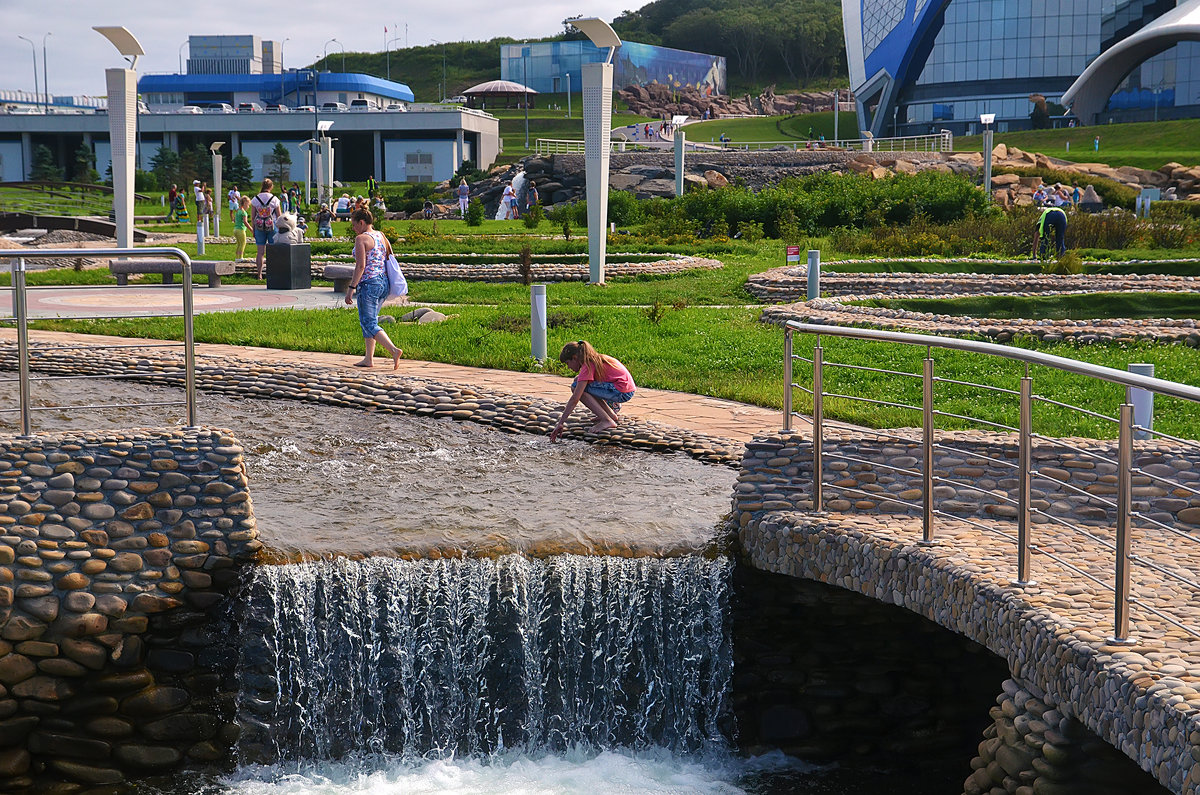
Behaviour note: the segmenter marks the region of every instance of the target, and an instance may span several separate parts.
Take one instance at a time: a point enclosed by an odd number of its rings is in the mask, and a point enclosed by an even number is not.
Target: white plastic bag
[[[398,262],[393,254],[389,253],[385,261],[385,265],[389,283],[389,287],[388,294],[385,301],[389,301],[397,299],[404,299],[408,292],[408,284],[399,266]]]

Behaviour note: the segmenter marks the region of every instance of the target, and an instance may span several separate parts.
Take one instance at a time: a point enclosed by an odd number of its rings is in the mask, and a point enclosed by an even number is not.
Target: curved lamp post
[[[589,282],[599,284],[604,283],[607,236],[607,201],[609,174],[613,72],[612,58],[622,41],[609,24],[598,18],[569,20],[571,24],[587,36],[597,48],[609,50],[605,62],[584,64],[582,70],[582,90],[583,98],[589,253]]]
[[[34,88],[34,106],[40,103],[41,94],[39,86],[38,77],[36,53],[36,46],[32,40],[19,34],[18,38],[25,41],[30,44],[33,62],[33,69],[35,85]]]
[[[145,53],[137,39],[124,27],[97,27],[92,28],[110,41],[129,62],[129,68],[110,68],[105,71],[110,139],[110,152],[113,180],[113,196],[118,248],[131,248],[133,244],[133,199],[135,138],[137,118],[136,62]]]

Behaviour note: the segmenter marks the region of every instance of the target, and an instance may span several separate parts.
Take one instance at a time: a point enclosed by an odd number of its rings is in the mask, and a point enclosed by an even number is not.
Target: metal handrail
[[[175,247],[153,247],[149,248],[106,248],[52,249],[22,252],[11,261],[11,286],[0,286],[0,290],[11,291],[14,316],[2,320],[16,320],[18,347],[19,410],[23,437],[32,436],[32,411],[69,408],[76,409],[97,409],[186,405],[188,427],[197,427],[194,334],[194,310],[191,259],[187,253]],[[30,259],[68,257],[131,257],[135,258],[170,257],[180,261],[182,269],[182,309],[180,314],[159,315],[155,317],[182,317],[184,321],[185,401],[66,406],[31,406],[30,385],[35,379],[30,377],[30,351],[27,295],[29,291],[54,289],[59,286],[31,286],[27,284],[25,261]],[[75,288],[82,290],[101,290],[124,289],[115,285],[82,285]],[[94,345],[96,349],[141,347],[166,347],[152,344],[145,346],[115,345]],[[72,319],[92,320],[110,317],[103,315],[80,315]],[[67,376],[64,380],[95,376]]]
[[[934,483],[970,488],[1017,507],[1017,577],[1013,584],[1019,587],[1031,585],[1030,556],[1034,550],[1108,589],[1108,584],[1063,559],[1060,554],[1031,544],[1030,533],[1034,515],[1080,534],[1115,552],[1112,588],[1114,595],[1114,637],[1109,641],[1120,645],[1137,643],[1130,635],[1129,606],[1137,601],[1130,596],[1130,569],[1140,559],[1131,552],[1133,520],[1151,520],[1133,509],[1133,473],[1146,474],[1133,464],[1134,431],[1143,430],[1147,436],[1173,437],[1135,425],[1131,390],[1141,390],[1200,403],[1200,388],[1048,354],[986,342],[895,331],[834,326],[789,321],[785,323],[783,430],[790,431],[796,413],[793,409],[793,359],[811,362],[813,407],[811,424],[813,436],[812,498],[814,511],[823,511],[823,457],[849,460],[845,454],[823,451],[824,399],[833,397],[921,410],[923,461],[919,472],[876,463],[884,469],[922,477],[923,504],[902,503],[923,511],[923,544],[934,544],[934,516],[950,516],[934,504]],[[1032,478],[1041,477],[1033,465],[1033,440],[1043,439],[1100,461],[1116,464],[1117,478],[1115,502],[1053,478],[1047,480],[1116,511],[1115,539],[1108,541],[1075,523],[1032,506]],[[1015,493],[996,494],[934,473],[934,449],[949,449],[935,439],[934,418],[939,416],[956,418],[1016,433],[1017,463],[1001,462],[1016,469]],[[1033,431],[1032,406],[1040,401],[1118,423],[1116,461],[1061,440],[1049,439]],[[1123,386],[1126,391],[1116,419],[1034,394],[1029,365],[1039,365]],[[921,373],[827,363],[821,337],[828,336],[920,346],[926,349]],[[987,385],[934,377],[934,348],[978,353],[1022,362],[1026,367],[1018,390],[1002,389]],[[824,371],[832,366],[922,379],[922,400],[919,406],[839,394],[824,388]],[[934,407],[934,384],[939,382],[1017,395],[1020,408],[1018,427],[939,410]],[[813,334],[816,338],[811,360],[794,354],[794,333]],[[1187,585],[1189,581],[1168,568],[1143,564],[1164,576]],[[840,494],[867,492],[849,487],[839,487]],[[962,516],[953,518],[993,531]]]

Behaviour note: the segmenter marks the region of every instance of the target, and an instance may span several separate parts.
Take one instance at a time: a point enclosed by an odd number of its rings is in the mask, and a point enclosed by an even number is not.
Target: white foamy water
[[[278,765],[245,767],[218,782],[220,791],[240,795],[425,795],[611,795],[626,793],[644,795],[728,795],[771,792],[775,787],[762,777],[797,775],[813,770],[811,766],[777,753],[749,760],[729,758],[700,762],[655,749],[635,754],[611,750],[595,755],[575,753],[537,758],[523,756],[414,761],[378,760],[372,766],[361,763],[328,763],[302,767]]]

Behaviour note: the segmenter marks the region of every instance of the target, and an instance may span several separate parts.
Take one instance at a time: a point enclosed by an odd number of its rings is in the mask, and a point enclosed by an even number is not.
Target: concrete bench
[[[170,259],[161,260],[149,259],[111,260],[109,267],[112,274],[116,277],[118,285],[127,286],[129,274],[161,274],[163,284],[173,284],[176,273],[182,275],[183,267],[181,261]],[[222,261],[195,261],[191,262],[193,275],[204,275],[208,277],[208,287],[219,287],[221,283],[221,276],[235,274],[235,267],[232,262]]]
[[[343,264],[329,264],[324,267],[323,274],[323,278],[327,280],[333,281],[333,288],[336,293],[345,293],[348,287],[356,266]]]

